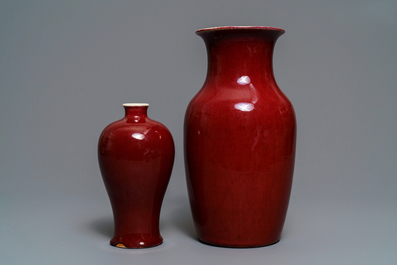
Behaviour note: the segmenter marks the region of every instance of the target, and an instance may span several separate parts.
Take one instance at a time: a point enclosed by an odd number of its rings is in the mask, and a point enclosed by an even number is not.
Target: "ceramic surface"
[[[105,128],[100,137],[98,147],[98,159],[104,183],[109,196],[113,211],[115,228],[114,237],[110,240],[111,245],[124,248],[142,248],[160,245],[163,241],[159,231],[159,219],[162,202],[171,175],[174,159],[174,143],[170,132],[164,125],[147,117],[148,104],[131,103],[123,105],[125,109],[125,117],[111,124]]]
[[[274,45],[278,37],[284,33],[282,29],[266,27],[219,27],[199,30],[196,32],[205,42],[208,54],[208,68],[207,77],[203,86],[188,106],[185,117],[184,134],[186,175],[191,208],[196,229],[200,241],[210,244],[229,247],[253,247],[269,245],[277,242],[280,238],[287,211],[292,183],[295,154],[296,124],[294,111],[290,102],[277,86],[273,73],[272,60]]]

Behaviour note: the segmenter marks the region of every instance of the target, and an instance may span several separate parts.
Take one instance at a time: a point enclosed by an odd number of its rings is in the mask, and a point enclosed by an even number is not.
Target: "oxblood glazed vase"
[[[109,243],[114,246],[124,248],[143,248],[157,246],[163,242],[159,229],[159,221],[161,206],[171,174],[174,160],[174,143],[170,131],[162,124],[147,117],[148,104],[144,103],[123,104],[126,117],[107,126],[103,131],[99,139],[98,148],[98,154],[99,164],[103,179],[112,207],[115,227],[114,236]]]
[[[296,123],[294,111],[290,102],[277,85],[273,74],[272,59],[276,39],[285,32],[281,29],[266,27],[219,27],[199,30],[195,33],[204,39],[208,54],[208,68],[207,77],[202,88],[189,104],[186,111],[184,129],[185,159],[188,191],[192,213],[199,240],[208,244],[227,247],[256,247],[270,245],[279,241],[286,216],[291,190],[295,157]]]

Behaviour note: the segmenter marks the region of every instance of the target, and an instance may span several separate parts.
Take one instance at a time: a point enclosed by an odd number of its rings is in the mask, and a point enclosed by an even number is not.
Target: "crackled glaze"
[[[210,244],[229,247],[258,247],[276,243],[280,238],[287,211],[292,183],[295,154],[296,124],[294,111],[290,102],[277,85],[273,75],[272,58],[274,45],[278,37],[284,33],[282,29],[266,27],[218,27],[199,30],[195,33],[204,39],[208,54],[208,68],[207,77],[202,88],[190,102],[185,115],[184,134],[186,173],[190,203],[196,230],[200,241]]]

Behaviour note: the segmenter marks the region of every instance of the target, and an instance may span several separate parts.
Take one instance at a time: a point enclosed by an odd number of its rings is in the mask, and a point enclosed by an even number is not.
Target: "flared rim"
[[[220,26],[218,27],[212,27],[204,28],[200,29],[195,32],[197,34],[205,32],[215,31],[230,30],[267,30],[276,31],[284,33],[286,31],[280,28],[264,26]]]
[[[123,103],[123,107],[147,107],[150,105],[147,103]]]

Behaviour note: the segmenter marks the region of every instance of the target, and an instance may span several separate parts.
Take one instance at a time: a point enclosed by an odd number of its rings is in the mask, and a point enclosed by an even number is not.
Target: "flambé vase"
[[[295,156],[296,128],[295,113],[290,102],[277,85],[273,73],[272,59],[275,42],[285,31],[281,29],[266,27],[218,27],[199,30],[195,33],[205,41],[208,55],[208,67],[207,76],[203,86],[188,105],[185,116],[184,133],[185,166],[190,205],[197,234],[200,241],[208,244],[229,247],[256,247],[270,245],[279,241],[286,216],[291,191]]]
[[[126,117],[107,126],[103,131],[99,139],[98,148],[98,160],[103,179],[112,207],[114,219],[114,235],[109,244],[123,248],[143,248],[157,246],[163,242],[159,229],[159,222],[161,206],[170,178],[174,160],[174,143],[170,132],[164,125],[147,117],[148,103],[129,103],[124,105]]]

